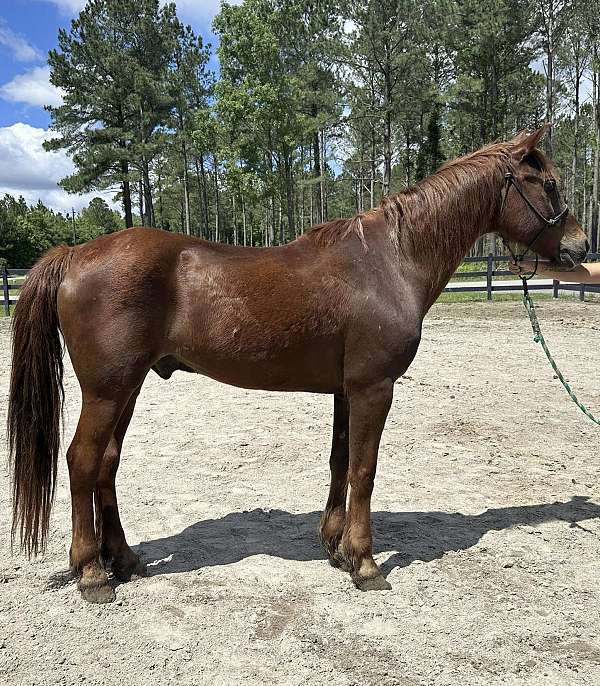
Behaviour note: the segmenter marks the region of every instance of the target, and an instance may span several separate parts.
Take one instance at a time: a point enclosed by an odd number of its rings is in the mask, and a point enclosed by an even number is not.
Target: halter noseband
[[[567,205],[557,214],[553,217],[549,218],[544,217],[535,206],[516,180],[513,172],[506,172],[505,177],[505,186],[501,208],[501,214],[503,213],[510,188],[513,186],[533,213],[544,224],[527,246],[524,252],[517,256],[510,247],[506,240],[502,237],[503,242],[515,263],[522,261],[525,256],[546,229],[562,224],[567,216],[569,209]],[[536,252],[535,259],[535,268],[532,274],[527,277],[521,277],[524,281],[531,278],[536,274],[538,266],[538,256]],[[552,202],[553,208],[555,203]]]

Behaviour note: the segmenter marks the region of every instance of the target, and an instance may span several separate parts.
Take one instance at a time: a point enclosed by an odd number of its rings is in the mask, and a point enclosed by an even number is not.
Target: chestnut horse
[[[471,246],[483,234],[497,230],[505,239],[527,245],[559,267],[571,268],[587,254],[587,239],[573,216],[562,210],[559,221],[546,221],[562,207],[549,161],[536,148],[544,129],[497,143],[452,162],[405,192],[385,198],[378,208],[352,218],[323,224],[287,245],[262,249],[235,247],[145,228],[128,229],[75,247],[58,246],[38,261],[27,279],[15,311],[8,428],[13,487],[13,532],[30,555],[45,547],[56,477],[62,394],[62,336],[81,387],[82,407],[76,432],[67,452],[72,504],[71,568],[80,575],[78,586],[85,600],[102,603],[115,598],[104,565],[110,563],[115,577],[124,580],[144,570],[139,558],[128,546],[119,517],[115,485],[122,444],[144,379],[151,369],[166,379],[176,370],[201,373],[219,381],[244,388],[333,394],[334,409],[330,491],[320,525],[320,536],[331,563],[348,571],[359,590],[390,589],[373,558],[370,509],[380,438],[392,400],[394,382],[407,370],[419,346],[423,318]],[[507,172],[520,191],[508,192]]]

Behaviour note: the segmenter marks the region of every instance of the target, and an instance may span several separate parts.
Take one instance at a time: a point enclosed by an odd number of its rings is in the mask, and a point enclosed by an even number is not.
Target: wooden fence
[[[26,276],[29,271],[28,269],[15,269],[4,267],[0,267],[2,280],[2,298],[0,302],[3,306],[4,316],[10,316],[10,305],[16,303],[17,297],[12,297],[11,292],[18,291],[21,287],[21,283],[14,283],[14,278]]]
[[[496,267],[507,264],[511,258],[503,255],[490,254],[486,256],[466,257],[462,263],[482,263],[486,264],[486,269],[481,271],[458,271],[453,275],[453,279],[444,290],[444,292],[486,292],[488,301],[492,301],[494,292],[522,291],[521,281],[517,279],[495,283],[494,279],[498,277],[515,277],[508,269],[497,269]],[[531,281],[530,290],[535,291],[551,290],[554,298],[558,298],[561,291],[570,291],[577,292],[581,301],[585,301],[585,293],[600,294],[600,284],[596,285],[572,283],[566,283],[541,277]],[[600,257],[599,253],[589,253],[586,257],[586,262],[597,261]],[[469,278],[485,279],[485,282],[473,283],[467,282]]]
[[[506,269],[497,269],[501,265],[506,265],[510,257],[490,254],[486,256],[466,257],[462,263],[482,263],[486,264],[486,269],[479,271],[459,271],[454,274],[453,279],[444,290],[444,292],[485,292],[488,300],[492,301],[494,292],[521,291],[521,282],[517,279],[498,283],[493,280],[499,277],[513,277],[512,273]],[[22,277],[27,275],[29,269],[16,269],[1,267],[2,291],[0,303],[6,316],[10,316],[10,305],[15,304],[18,298],[16,293],[21,287]],[[578,293],[580,300],[584,301],[586,293],[600,294],[600,285],[570,284],[557,281],[543,280],[534,280],[532,284],[532,290],[536,291],[551,290],[554,298],[558,298],[561,291],[573,291]],[[587,256],[586,261],[596,261],[600,258],[600,254],[594,253]],[[469,283],[468,279],[479,279],[478,283]],[[15,278],[19,279],[19,283],[15,283]]]

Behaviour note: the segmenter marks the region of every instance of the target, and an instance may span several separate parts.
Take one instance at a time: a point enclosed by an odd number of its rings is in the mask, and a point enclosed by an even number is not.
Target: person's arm
[[[564,282],[573,283],[600,284],[600,263],[584,263],[569,271],[560,271],[548,267],[542,262],[538,262],[537,275],[542,277]],[[511,272],[518,275],[522,273],[529,274],[533,272],[535,268],[535,261],[525,261],[518,263],[509,263],[509,268]]]

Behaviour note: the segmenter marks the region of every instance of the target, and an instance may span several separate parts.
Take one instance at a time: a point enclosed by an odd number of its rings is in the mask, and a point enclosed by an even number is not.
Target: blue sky
[[[34,203],[40,198],[55,209],[65,211],[73,207],[78,209],[87,204],[91,196],[70,196],[57,187],[57,181],[71,171],[72,165],[64,153],[45,153],[41,145],[48,136],[49,116],[44,110],[43,104],[57,104],[60,100],[60,93],[49,83],[46,57],[48,50],[55,46],[59,27],[68,27],[71,20],[85,4],[85,0],[0,0],[0,198],[5,193],[24,196],[28,202]],[[215,43],[210,27],[212,19],[219,9],[220,0],[176,0],[178,14],[183,21],[192,25],[205,41]]]

